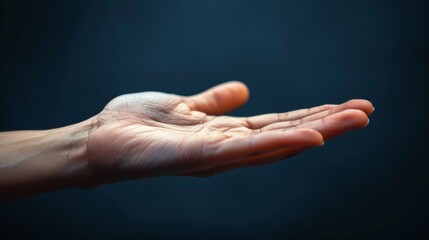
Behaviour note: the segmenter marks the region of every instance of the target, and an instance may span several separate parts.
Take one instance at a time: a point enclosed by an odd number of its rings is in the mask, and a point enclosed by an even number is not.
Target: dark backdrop
[[[384,1],[378,0],[340,1],[236,1],[184,1],[2,1],[0,7],[1,131],[24,129],[49,129],[81,121],[99,112],[110,99],[124,93],[153,90],[186,95],[198,92],[218,83],[230,80],[242,80],[251,90],[251,100],[233,115],[248,115],[292,110],[327,103],[337,103],[353,98],[366,98],[374,103],[376,110],[367,129],[348,134],[292,159],[263,167],[241,169],[205,179],[182,177],[165,177],[107,185],[90,190],[69,189],[0,204],[0,237],[93,239],[150,238],[185,239],[190,237],[211,238],[230,238],[353,239],[423,238],[428,233],[429,167],[427,159],[428,88],[429,66],[429,1]]]

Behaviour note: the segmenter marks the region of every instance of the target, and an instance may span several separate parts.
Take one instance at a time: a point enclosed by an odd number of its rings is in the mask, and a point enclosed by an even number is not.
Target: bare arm
[[[156,92],[147,92],[123,95],[114,99],[97,115],[81,123],[61,128],[42,131],[21,131],[0,133],[0,200],[71,187],[92,187],[100,184],[125,180],[167,175],[194,176],[204,177],[237,168],[265,164],[284,159],[300,153],[309,148],[320,146],[327,140],[354,129],[365,127],[368,123],[368,117],[373,111],[372,104],[365,100],[352,100],[339,105],[332,104],[283,113],[275,113],[249,117],[233,117],[222,115],[244,104],[248,97],[248,90],[244,84],[237,82],[229,82],[212,88],[204,92],[190,97]]]
[[[87,165],[86,156],[86,147],[91,120],[58,129],[35,131],[17,131],[0,133],[0,199],[4,199],[60,189],[70,187],[84,187],[90,179],[91,173]]]

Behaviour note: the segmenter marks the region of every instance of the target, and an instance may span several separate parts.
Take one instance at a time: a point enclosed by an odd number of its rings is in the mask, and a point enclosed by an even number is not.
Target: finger
[[[327,110],[317,113],[311,115],[303,118],[291,121],[276,123],[269,125],[266,126],[261,129],[263,131],[268,131],[281,128],[291,128],[297,126],[303,125],[303,124],[323,118],[348,109],[356,109],[366,111],[367,116],[368,115],[372,113],[369,108],[373,106],[371,105],[367,105],[367,103],[363,102],[360,100],[352,100],[347,102],[340,105],[338,105],[328,110]]]
[[[302,109],[288,112],[280,113],[274,113],[266,114],[250,117],[244,119],[248,126],[252,129],[259,129],[271,124],[279,122],[291,121],[299,119],[324,111],[328,110],[332,108],[337,105],[329,104],[319,106],[306,109]]]
[[[209,114],[217,115],[226,113],[242,105],[247,101],[249,96],[249,92],[245,84],[236,81],[232,81],[218,85],[207,90],[201,93],[185,98],[185,101],[192,110],[200,111]]]
[[[307,145],[305,146],[319,146],[323,144],[323,138],[320,133],[311,129],[296,129],[291,131],[282,129],[274,131],[257,133],[249,137],[244,137],[237,139],[232,138],[222,143],[222,144],[212,156],[209,164],[208,165],[210,168],[216,166],[222,165],[236,161],[240,159],[265,153],[282,148]]]
[[[261,154],[249,157],[244,158],[236,162],[231,163],[212,168],[208,170],[188,173],[184,174],[189,176],[206,177],[210,176],[235,169],[239,168],[256,166],[268,164],[272,163],[289,158],[298,154],[306,150],[311,148],[313,146],[300,146],[298,147],[292,147],[284,148]]]
[[[293,127],[293,129],[305,128],[306,129],[308,128],[313,129],[321,133],[325,141],[332,138],[345,133],[352,130],[362,128],[368,125],[369,121],[368,116],[363,111],[354,109],[348,109],[343,111],[342,111],[314,121],[309,122]],[[278,124],[278,129],[273,129],[273,131],[277,131],[281,129],[287,128],[287,126],[281,126],[281,124]]]
[[[352,99],[335,107],[331,110],[331,114],[337,113],[348,109],[354,109],[363,111],[367,116],[371,115],[374,110],[374,108],[371,102],[367,100],[363,99]]]
[[[355,109],[363,111],[368,115],[372,113],[374,109],[370,101],[358,99],[354,99],[339,105],[335,105],[329,104],[311,108],[307,109],[298,110],[290,112],[282,113],[268,114],[252,117],[247,118],[244,120],[250,128],[255,129],[259,129],[267,126],[274,123],[279,123],[289,121],[298,121],[304,118],[307,118],[307,120],[312,120],[342,111],[349,109]],[[316,115],[313,119],[308,117]]]

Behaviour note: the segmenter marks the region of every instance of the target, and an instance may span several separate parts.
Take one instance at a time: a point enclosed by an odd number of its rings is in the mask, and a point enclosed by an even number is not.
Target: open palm
[[[365,100],[352,100],[340,105],[327,105],[284,113],[277,113],[248,117],[219,116],[244,104],[248,98],[248,91],[245,85],[239,82],[230,82],[219,85],[199,94],[188,97],[156,92],[147,92],[123,95],[112,100],[98,116],[90,133],[88,144],[88,162],[96,168],[115,173],[120,179],[167,175],[208,176],[235,168],[268,163],[289,157],[311,147],[322,145],[324,141],[353,129],[365,127],[368,122],[368,116],[373,110],[371,103]]]

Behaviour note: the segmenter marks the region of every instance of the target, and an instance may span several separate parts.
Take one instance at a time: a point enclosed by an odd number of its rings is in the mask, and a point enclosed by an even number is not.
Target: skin
[[[247,87],[242,82],[229,82],[214,87],[202,93],[188,97],[157,92],[147,92],[123,95],[114,99],[97,115],[78,124],[56,129],[40,131],[20,131],[0,133],[0,199],[7,199],[70,187],[90,188],[103,184],[125,180],[161,176],[190,176],[205,177],[238,168],[270,163],[293,156],[313,147],[321,146],[325,141],[345,133],[351,130],[365,127],[369,123],[368,116],[375,110],[368,100],[353,100],[337,105],[326,105],[283,113],[277,113],[248,117],[232,117],[222,115],[244,104],[247,100],[249,95]]]

